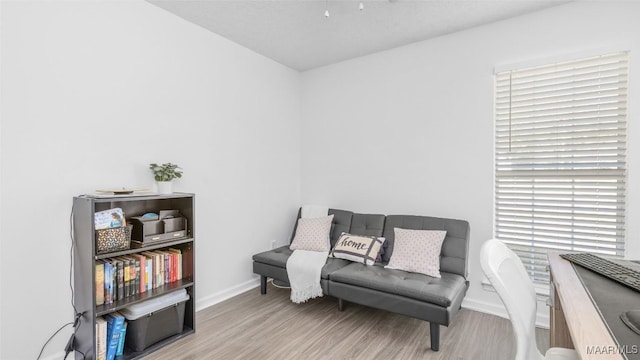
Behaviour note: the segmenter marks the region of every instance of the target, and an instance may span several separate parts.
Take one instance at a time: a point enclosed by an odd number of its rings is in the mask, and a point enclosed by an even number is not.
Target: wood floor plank
[[[513,333],[509,320],[463,308],[449,327],[441,327],[440,352],[434,352],[430,350],[429,323],[419,320],[346,302],[344,312],[339,312],[336,298],[326,297],[312,300],[304,304],[294,304],[289,299],[290,290],[277,288],[269,284],[267,295],[261,295],[257,288],[198,312],[196,316],[196,333],[178,341],[148,356],[148,360],[245,359],[275,360],[290,359],[360,359],[365,360],[376,359],[385,360],[389,359],[408,360],[418,359],[439,360],[488,360],[513,359],[515,352]],[[548,330],[537,329],[537,343],[543,353],[548,347]]]

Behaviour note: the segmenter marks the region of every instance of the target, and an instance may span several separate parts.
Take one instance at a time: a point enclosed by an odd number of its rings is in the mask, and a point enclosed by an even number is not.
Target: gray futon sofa
[[[385,237],[381,262],[372,266],[329,257],[321,273],[321,285],[325,295],[336,297],[341,312],[344,300],[428,321],[430,325],[431,350],[439,351],[439,325],[448,326],[460,308],[469,285],[467,280],[469,229],[468,221],[421,216],[361,214],[343,210],[329,209],[329,215],[334,214],[330,237],[332,249],[342,232],[353,234]],[[447,230],[442,247],[440,261],[441,278],[435,278],[422,274],[384,268],[392,255],[394,242],[394,231],[396,227],[407,229],[424,230]],[[286,267],[287,259],[292,253],[288,245],[253,255],[253,272],[261,276],[261,293],[266,294],[267,279],[271,278],[283,282],[289,283]],[[291,239],[295,234],[296,223]]]

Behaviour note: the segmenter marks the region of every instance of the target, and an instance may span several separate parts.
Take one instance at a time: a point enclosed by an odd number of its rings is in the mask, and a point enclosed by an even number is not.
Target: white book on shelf
[[[107,324],[106,320],[101,317],[96,317],[96,360],[106,360],[107,354],[107,345],[106,341],[107,333]]]

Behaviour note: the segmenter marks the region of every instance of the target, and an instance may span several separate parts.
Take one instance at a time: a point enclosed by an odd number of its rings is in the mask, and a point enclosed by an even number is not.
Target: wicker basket
[[[130,249],[132,228],[133,228],[132,224],[122,227],[105,229],[96,231],[96,253],[99,254]]]

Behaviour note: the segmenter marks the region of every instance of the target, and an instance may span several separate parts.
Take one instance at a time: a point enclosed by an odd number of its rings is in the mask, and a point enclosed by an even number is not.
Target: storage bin
[[[151,345],[169,337],[183,332],[185,304],[190,298],[185,289],[181,289],[128,307],[120,310],[120,313],[125,316],[128,322],[125,341],[125,346],[136,352],[142,351]]]
[[[133,232],[133,240],[136,242],[135,247],[139,247],[154,243],[176,239],[185,238],[187,233],[187,219],[181,216],[177,210],[162,210],[158,219],[146,219],[142,217],[132,217],[130,222],[134,225]]]
[[[133,236],[134,240],[143,241],[147,237],[155,235],[164,233],[164,221],[157,219],[152,220],[144,219],[141,217],[132,217],[130,222],[134,225]]]
[[[170,233],[177,232],[183,230],[185,230],[186,226],[186,219],[182,217],[177,217],[175,218],[166,218],[162,220],[164,223],[164,232],[166,233]]]
[[[128,225],[120,228],[111,228],[99,230],[96,230],[96,253],[99,254],[130,249],[131,237],[133,225]]]

